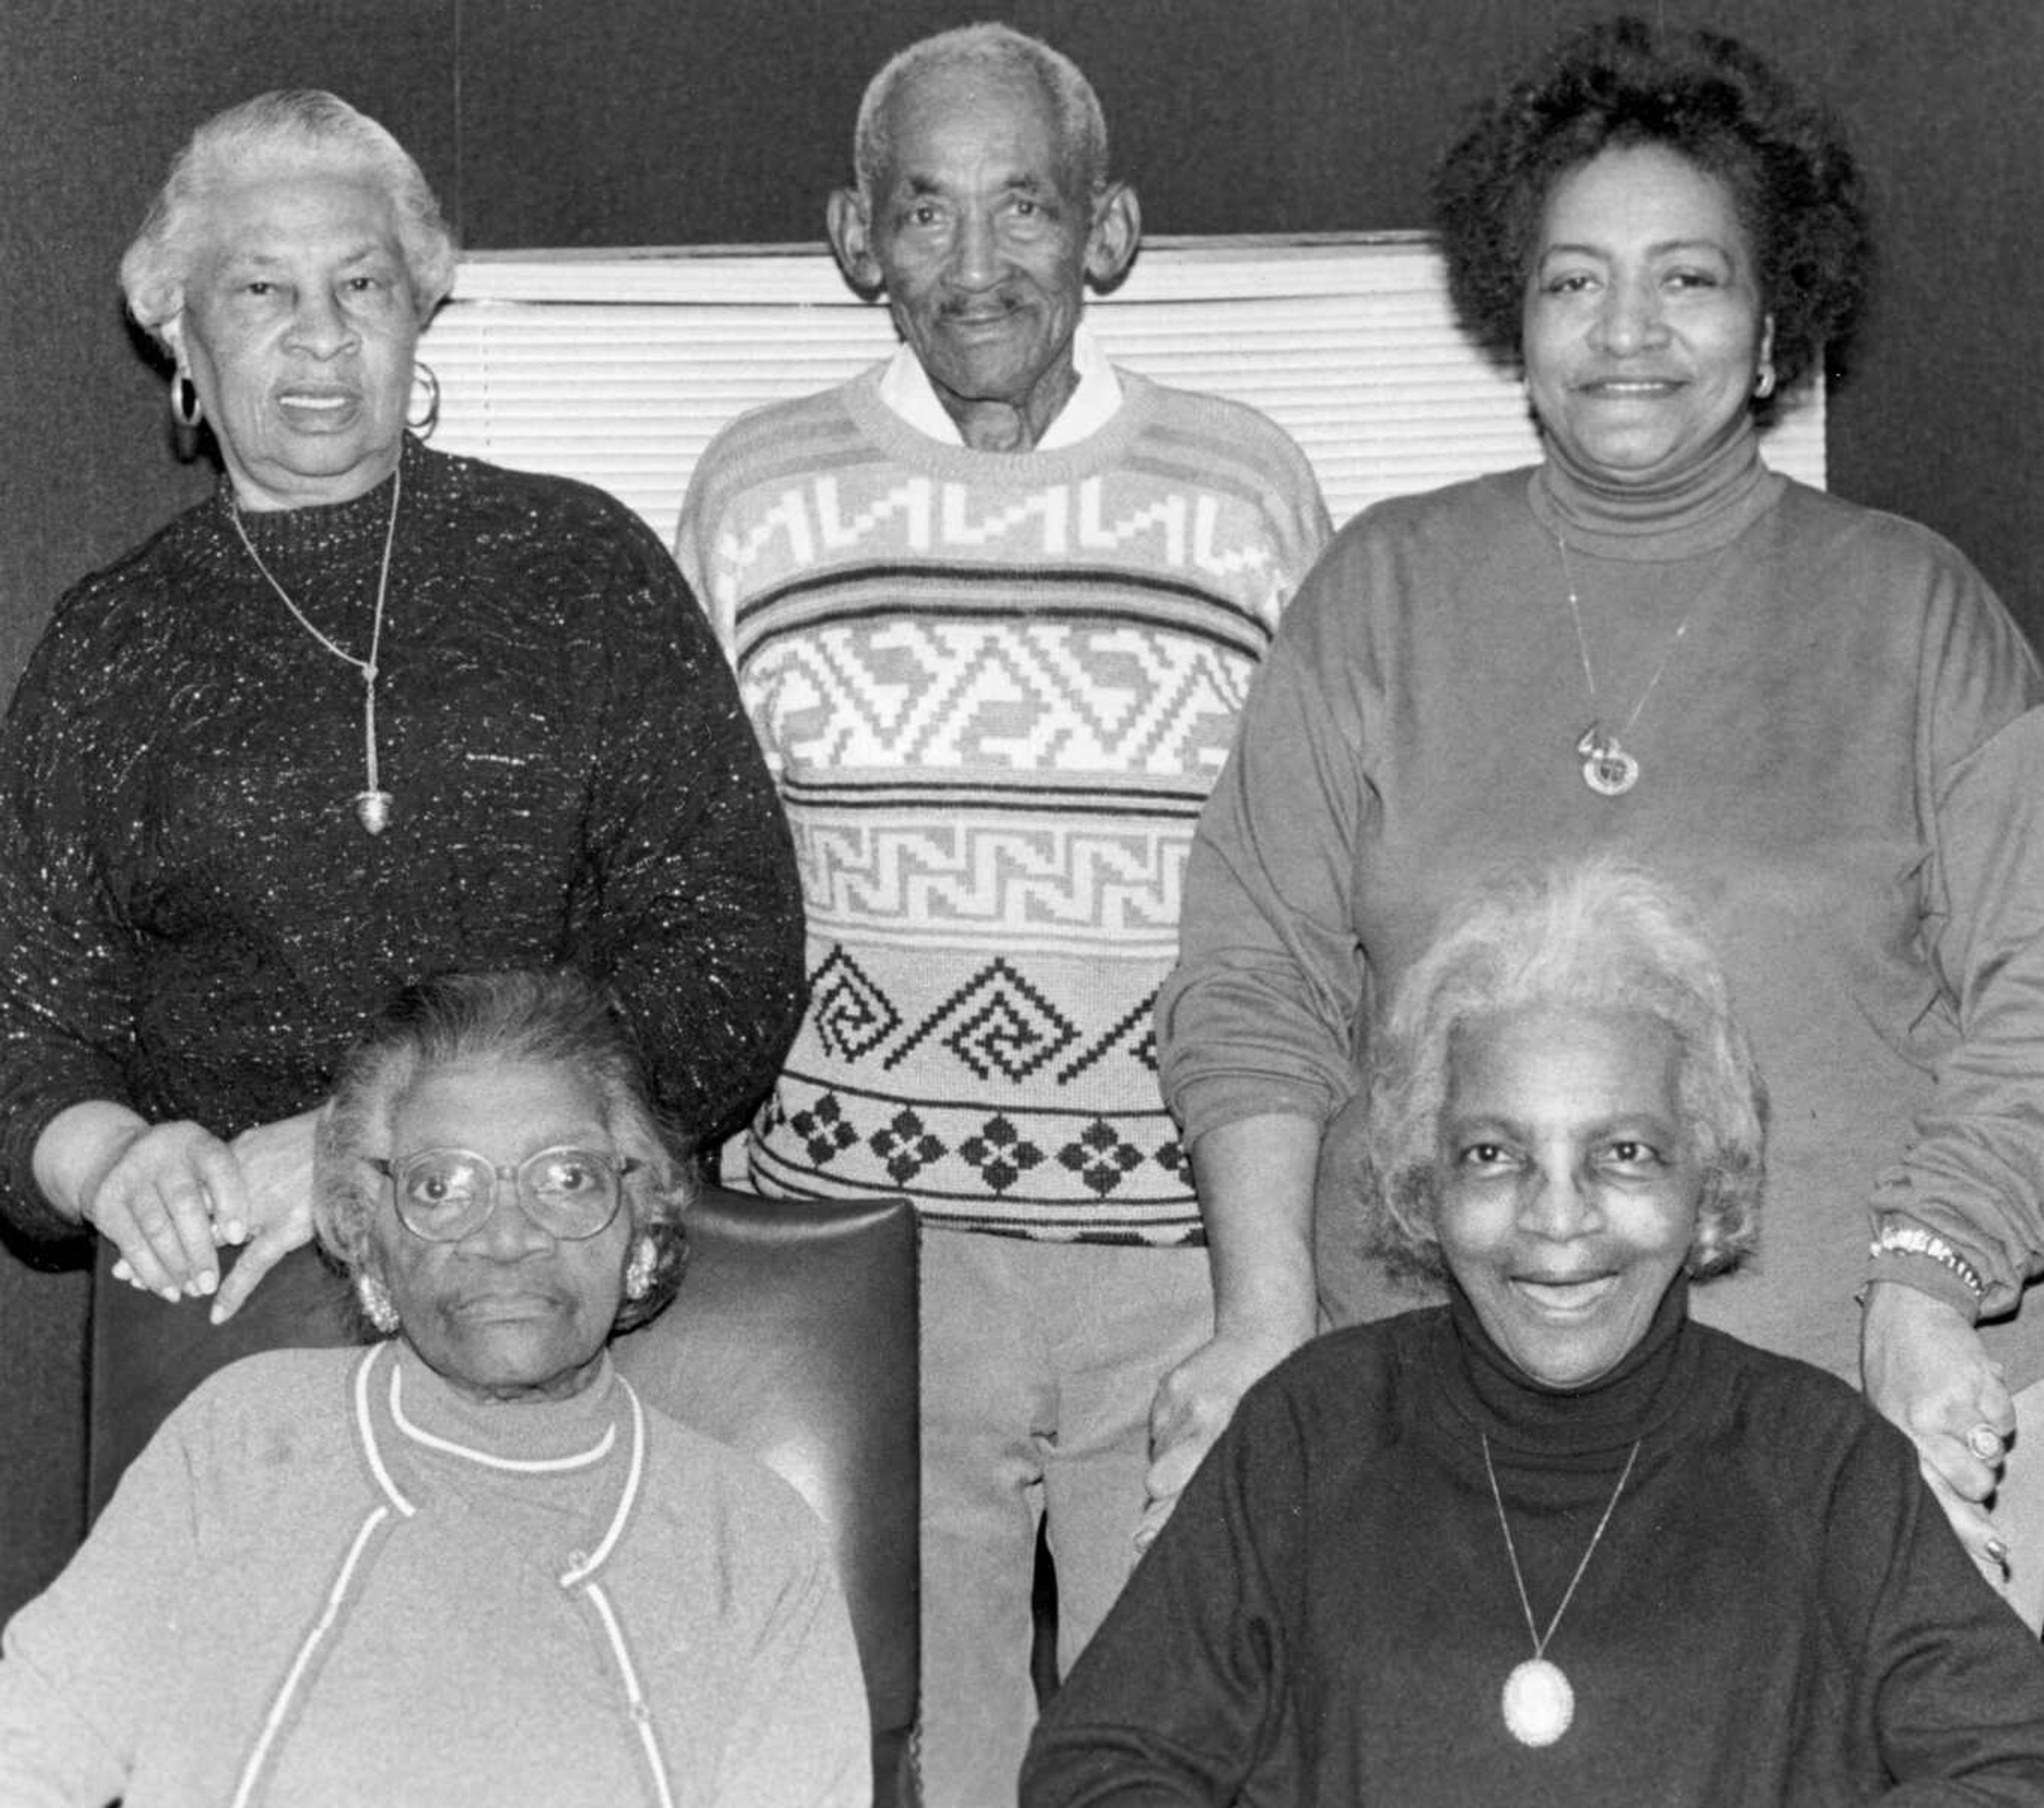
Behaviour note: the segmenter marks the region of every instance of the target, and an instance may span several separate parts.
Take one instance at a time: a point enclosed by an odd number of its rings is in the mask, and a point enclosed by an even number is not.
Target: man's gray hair
[[[1104,112],[1091,83],[1070,58],[1040,40],[1001,23],[983,22],[955,28],[919,40],[896,54],[870,81],[862,99],[855,136],[855,168],[861,203],[870,215],[891,151],[888,102],[903,80],[933,68],[977,67],[1026,75],[1038,83],[1051,105],[1058,143],[1078,179],[1075,188],[1087,198],[1097,198],[1108,183],[1108,137]]]
[[[1450,916],[1427,950],[1404,976],[1374,1046],[1366,1123],[1354,1174],[1369,1247],[1397,1271],[1439,1279],[1446,1275],[1435,1223],[1439,1195],[1440,1117],[1447,1102],[1453,1038],[1472,1018],[1546,1006],[1644,1015],[1662,1024],[1677,1047],[1677,1106],[1703,1170],[1702,1198],[1686,1268],[1697,1279],[1729,1269],[1756,1246],[1764,1173],[1765,1094],[1716,953],[1684,898],[1643,868],[1605,856],[1514,874],[1486,884]]]
[[[162,343],[163,326],[182,311],[193,260],[203,238],[208,205],[217,191],[272,163],[366,176],[388,195],[395,212],[408,277],[421,325],[444,298],[452,284],[458,250],[436,198],[416,163],[387,129],[332,94],[317,90],[280,90],[266,93],[206,119],[176,156],[140,231],[122,259],[120,279],[130,313]]]

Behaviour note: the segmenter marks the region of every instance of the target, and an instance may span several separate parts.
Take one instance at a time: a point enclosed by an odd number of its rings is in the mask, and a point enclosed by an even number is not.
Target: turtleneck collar
[[[628,1407],[623,1385],[606,1351],[593,1379],[580,1392],[564,1398],[501,1402],[479,1400],[455,1388],[401,1338],[393,1340],[394,1388],[379,1380],[377,1390],[389,1403],[394,1429],[400,1437],[447,1454],[467,1455],[487,1465],[544,1465],[571,1468],[598,1461],[628,1435]]]
[[[1596,1453],[1622,1452],[1666,1421],[1678,1407],[1692,1385],[1699,1356],[1696,1339],[1687,1327],[1688,1279],[1678,1274],[1664,1294],[1643,1337],[1612,1371],[1584,1387],[1563,1391],[1545,1387],[1527,1376],[1489,1335],[1467,1294],[1450,1281],[1448,1312],[1442,1323],[1439,1371],[1454,1414],[1501,1451],[1508,1449],[1535,1462],[1568,1463]]]
[[[523,1560],[566,1588],[589,1582],[617,1550],[639,1496],[645,1468],[647,1421],[638,1398],[605,1354],[590,1384],[569,1398],[506,1403],[480,1401],[452,1387],[400,1337],[371,1350],[355,1370],[353,1391],[363,1456],[382,1498],[405,1521],[450,1507],[480,1515]]]
[[[1725,440],[1699,463],[1669,478],[1644,484],[1616,483],[1575,462],[1551,438],[1546,442],[1546,460],[1531,475],[1529,495],[1534,512],[1550,533],[1565,539],[1570,548],[1595,556],[1635,560],[1677,560],[1708,552],[1731,544],[1779,499],[1786,480],[1769,470],[1760,456],[1758,437],[1750,417],[1742,417]]]

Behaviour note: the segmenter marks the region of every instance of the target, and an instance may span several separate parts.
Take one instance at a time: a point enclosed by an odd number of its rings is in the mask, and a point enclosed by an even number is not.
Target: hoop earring
[[[429,439],[438,424],[442,394],[437,375],[423,360],[414,360],[413,384],[415,393],[422,384],[425,391],[425,406],[417,417],[408,410],[405,424],[421,439]]]
[[[182,367],[173,369],[169,384],[171,410],[175,425],[188,433],[196,429],[202,420],[202,406],[195,385],[192,383]],[[189,391],[188,406],[186,392]]]
[[[1771,363],[1761,367],[1755,382],[1754,393],[1757,398],[1763,401],[1771,398],[1776,386],[1776,374]]]

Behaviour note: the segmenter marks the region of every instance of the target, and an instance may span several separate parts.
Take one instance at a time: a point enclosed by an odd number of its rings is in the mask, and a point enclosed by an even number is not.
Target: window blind
[[[454,292],[421,344],[443,387],[436,445],[510,466],[578,477],[613,491],[670,542],[690,471],[711,435],[746,409],[832,385],[886,355],[895,342],[886,311],[852,294],[821,245],[597,252],[475,252],[463,259]],[[1424,234],[1149,240],[1120,289],[1090,302],[1089,317],[1111,357],[1162,382],[1220,393],[1258,406],[1292,433],[1316,467],[1337,525],[1372,501],[1535,460],[1539,452],[1518,382],[1478,355],[1453,322],[1438,253]],[[1825,477],[1822,391],[1804,390],[1783,409],[1766,440],[1775,468],[1820,487]]]

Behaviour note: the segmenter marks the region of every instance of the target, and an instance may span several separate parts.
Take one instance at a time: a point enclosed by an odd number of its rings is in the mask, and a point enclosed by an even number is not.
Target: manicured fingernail
[[[225,1225],[224,1233],[226,1242],[236,1245],[244,1243],[248,1239],[249,1233],[244,1224],[238,1219],[230,1219]]]
[[[179,1289],[175,1287],[167,1285],[157,1291],[161,1297],[171,1304],[178,1303],[182,1297]]]
[[[133,1279],[133,1271],[125,1258],[117,1259],[113,1265],[110,1271],[113,1278],[125,1282],[132,1283]]]
[[[195,1284],[198,1294],[202,1297],[212,1295],[216,1292],[219,1283],[219,1276],[216,1271],[207,1271],[198,1276]]]

